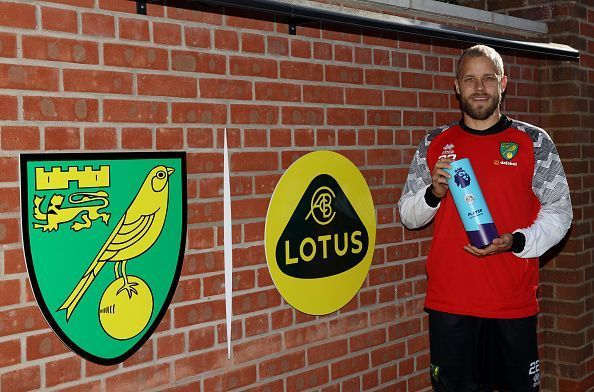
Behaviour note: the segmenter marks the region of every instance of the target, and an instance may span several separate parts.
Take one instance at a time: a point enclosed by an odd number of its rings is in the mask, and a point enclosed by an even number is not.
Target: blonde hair
[[[493,63],[496,68],[498,76],[504,76],[504,70],[503,61],[499,53],[494,49],[488,46],[484,45],[474,45],[463,52],[458,61],[458,65],[456,75],[458,78],[462,63],[466,58],[485,57],[489,59]]]

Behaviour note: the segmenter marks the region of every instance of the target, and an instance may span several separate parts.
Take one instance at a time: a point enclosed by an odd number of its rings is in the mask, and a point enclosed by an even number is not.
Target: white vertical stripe
[[[224,133],[224,165],[223,169],[224,179],[223,185],[224,207],[224,257],[225,279],[225,294],[226,316],[227,347],[229,360],[231,357],[231,332],[232,310],[232,271],[233,267],[232,256],[232,226],[231,209],[230,186],[230,179],[228,153],[226,127]]]

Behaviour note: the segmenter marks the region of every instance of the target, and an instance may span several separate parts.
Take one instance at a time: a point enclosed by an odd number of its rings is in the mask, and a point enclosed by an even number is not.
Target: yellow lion
[[[62,208],[65,196],[54,194],[50,199],[46,212],[41,211],[41,205],[45,197],[35,196],[34,201],[34,219],[46,223],[33,223],[33,228],[45,231],[51,231],[58,230],[60,225],[75,220],[79,215],[83,222],[73,222],[71,226],[72,230],[77,231],[91,227],[93,221],[100,218],[107,226],[110,214],[99,211],[109,205],[108,194],[102,190],[97,192],[79,192],[69,195],[68,200],[73,206]],[[97,205],[80,204],[99,201],[102,203]]]

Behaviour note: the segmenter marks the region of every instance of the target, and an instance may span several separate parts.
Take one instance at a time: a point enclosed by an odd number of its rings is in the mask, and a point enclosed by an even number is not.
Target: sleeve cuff
[[[431,184],[426,190],[424,197],[425,200],[428,206],[435,208],[440,204],[441,199],[434,195],[432,191],[433,187]]]
[[[526,239],[525,235],[521,232],[517,231],[512,233],[513,238],[512,242],[511,251],[516,254],[521,252],[524,250]]]

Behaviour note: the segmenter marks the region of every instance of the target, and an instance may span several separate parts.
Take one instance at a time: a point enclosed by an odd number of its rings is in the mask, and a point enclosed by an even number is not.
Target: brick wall
[[[425,288],[424,262],[430,243],[431,229],[413,233],[402,228],[395,208],[413,152],[426,131],[460,116],[452,85],[453,68],[462,44],[403,34],[390,34],[310,24],[298,27],[297,36],[287,35],[287,25],[268,15],[213,8],[170,7],[148,4],[148,16],[135,15],[135,2],[119,0],[80,0],[0,1],[0,222],[0,389],[8,391],[48,388],[75,390],[226,390],[234,388],[267,391],[317,388],[326,391],[373,389],[420,391],[429,387],[427,320],[422,310]],[[85,361],[66,349],[43,320],[29,288],[19,230],[18,156],[20,152],[169,150],[188,151],[188,241],[182,276],[172,304],[158,330],[139,352],[119,366],[102,367]],[[270,196],[283,171],[299,156],[316,149],[338,150],[360,167],[372,190],[378,221],[376,252],[371,270],[359,294],[339,312],[318,318],[299,313],[286,304],[275,289],[266,268],[263,243],[264,221]],[[593,373],[592,352],[592,155],[592,57],[583,54],[581,64],[547,62],[508,51],[504,57],[510,77],[505,113],[550,128],[570,175],[577,221],[566,247],[543,270],[545,380],[552,390],[558,381],[573,388]],[[222,132],[226,126],[230,134],[234,240],[233,359],[227,361],[223,287]],[[571,93],[557,107],[557,79],[565,68]],[[578,24],[592,33],[594,8],[583,6],[587,11]],[[587,79],[589,87],[572,78]]]

